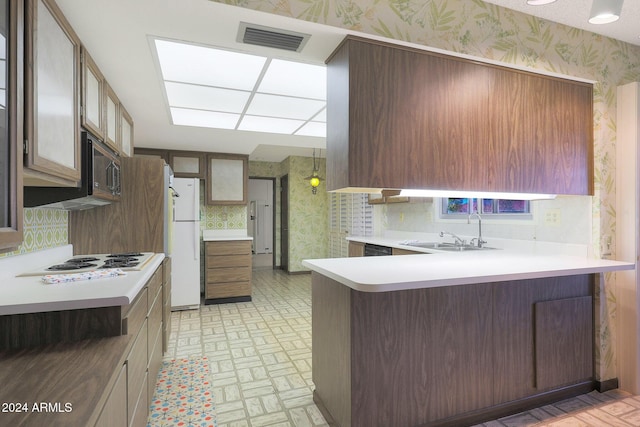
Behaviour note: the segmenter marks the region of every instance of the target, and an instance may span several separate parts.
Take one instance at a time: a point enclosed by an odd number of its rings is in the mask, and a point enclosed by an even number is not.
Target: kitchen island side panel
[[[492,340],[491,284],[423,289],[382,293],[352,292],[352,357],[354,361],[352,368],[352,394],[353,426],[418,426],[492,405],[493,372],[491,368]]]
[[[351,289],[320,274],[312,271],[312,378],[315,385],[314,399],[327,420],[333,420],[339,427],[350,427],[352,414],[351,395],[351,378],[352,364],[356,366],[359,362],[351,358]]]

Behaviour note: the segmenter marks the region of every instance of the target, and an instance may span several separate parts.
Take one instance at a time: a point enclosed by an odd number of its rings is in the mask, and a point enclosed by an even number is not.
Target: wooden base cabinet
[[[228,241],[209,241],[205,243],[205,304],[221,302],[251,301],[251,271],[252,267],[251,240],[230,240]]]
[[[115,384],[112,389],[103,408],[102,412],[95,426],[96,427],[127,427],[127,367],[125,363],[120,370]]]
[[[587,392],[595,388],[593,368],[593,277],[589,275],[477,284],[388,292],[358,292],[313,271],[312,276],[312,356],[314,400],[331,425],[340,427],[435,426],[459,426],[476,424]]]

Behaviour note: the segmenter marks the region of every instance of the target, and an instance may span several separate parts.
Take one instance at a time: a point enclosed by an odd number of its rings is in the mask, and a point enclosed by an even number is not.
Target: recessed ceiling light
[[[326,137],[326,124],[317,122],[309,122],[303,126],[297,131],[296,130],[295,135],[306,136],[322,137]]]
[[[190,84],[171,82],[165,82],[167,97],[170,107],[182,107],[196,109],[226,112],[239,113],[243,111],[250,96],[250,92],[217,88]]]
[[[173,124],[178,125],[254,131],[287,134],[312,135],[324,135],[326,126],[326,67],[318,65],[276,59],[185,43],[154,39],[155,46],[169,109]],[[300,129],[309,121],[315,122],[304,129]]]
[[[237,123],[240,117],[240,114],[235,114],[216,112],[180,108],[170,108],[171,114],[174,126],[175,125],[215,128],[228,129],[235,129]]]
[[[326,67],[323,66],[273,59],[270,64],[259,86],[258,92],[293,96],[326,100]]]
[[[263,69],[267,58],[258,56],[184,43],[180,43],[156,39],[155,43],[164,81],[176,81],[211,86],[252,91]]]
[[[552,3],[556,1],[557,0],[527,0],[527,4],[532,5],[543,5]]]
[[[275,95],[268,95],[258,93],[253,98],[246,112],[248,114],[253,115],[306,120],[310,119],[325,107],[326,102],[317,100],[292,97]]]
[[[276,118],[261,117],[255,116],[245,115],[237,129],[239,130],[256,131],[261,132],[287,134],[292,134],[305,123],[303,122],[305,121]]]

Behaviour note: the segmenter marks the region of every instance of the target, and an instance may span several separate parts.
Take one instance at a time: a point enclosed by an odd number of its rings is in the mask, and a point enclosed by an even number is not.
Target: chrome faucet
[[[487,242],[482,239],[482,219],[478,212],[477,211],[473,213],[471,213],[468,217],[468,224],[470,224],[471,218],[472,216],[476,216],[478,220],[478,237],[471,240],[471,245],[473,245],[473,241],[477,239],[477,246],[478,248],[482,248],[484,243],[486,243]]]
[[[441,236],[439,237],[444,237],[445,235],[449,235],[453,237],[455,240],[455,244],[459,246],[464,246],[466,245],[466,241],[462,239],[458,236],[453,233],[446,231],[441,231],[439,235]]]

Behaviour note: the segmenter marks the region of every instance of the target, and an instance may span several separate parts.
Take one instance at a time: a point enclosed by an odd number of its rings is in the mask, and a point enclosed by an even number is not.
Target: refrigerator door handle
[[[199,254],[200,250],[199,245],[200,238],[199,229],[199,222],[196,222],[194,228],[194,260],[198,260],[199,258]]]

